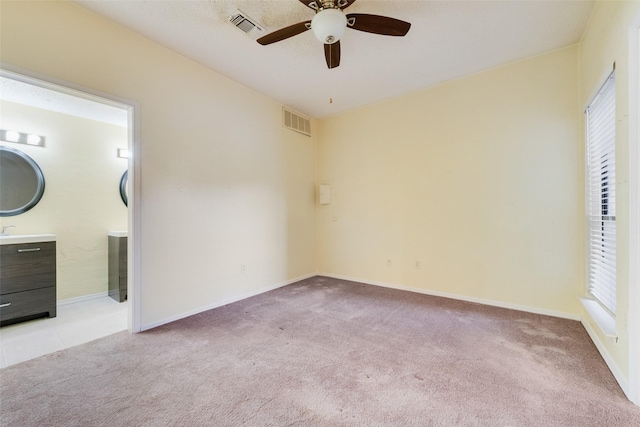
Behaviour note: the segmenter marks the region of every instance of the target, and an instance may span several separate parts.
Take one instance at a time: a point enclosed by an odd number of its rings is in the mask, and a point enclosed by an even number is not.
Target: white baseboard
[[[469,302],[477,303],[492,306],[543,315],[579,321],[581,320],[580,315],[572,313],[562,312],[502,302],[491,300],[472,297],[462,295],[416,288],[381,282],[360,279],[356,278],[325,273],[319,273],[319,275],[343,280],[347,280],[377,286],[413,292],[428,295],[442,297]]]
[[[589,323],[583,318],[581,322],[604,360],[609,369],[612,373],[626,396],[630,399],[629,386],[627,379],[623,375],[597,334]]]
[[[317,276],[317,273],[312,273],[262,288],[255,291],[242,294],[220,301],[174,316],[155,322],[141,326],[141,331],[147,330],[185,318],[193,315],[229,304],[271,291],[291,284],[305,279]]]
[[[108,296],[108,291],[101,292],[73,298],[57,301],[57,305],[58,307],[71,304],[102,298]]]

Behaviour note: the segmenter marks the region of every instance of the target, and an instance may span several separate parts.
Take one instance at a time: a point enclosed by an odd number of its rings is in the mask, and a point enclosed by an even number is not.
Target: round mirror
[[[120,181],[120,185],[119,188],[121,197],[126,207],[127,205],[128,207],[128,194],[127,187],[128,175],[128,171],[125,171]]]
[[[18,150],[7,147],[0,147],[0,216],[14,216],[25,212],[32,208],[39,202],[43,195],[45,187],[44,175],[36,162],[26,154]]]

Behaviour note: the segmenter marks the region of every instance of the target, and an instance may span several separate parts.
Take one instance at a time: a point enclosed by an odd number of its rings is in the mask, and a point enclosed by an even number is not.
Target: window
[[[610,76],[586,110],[587,171],[586,169],[587,189],[588,245],[588,292],[603,305],[611,314],[615,315],[616,309],[616,205],[615,136],[615,71]]]

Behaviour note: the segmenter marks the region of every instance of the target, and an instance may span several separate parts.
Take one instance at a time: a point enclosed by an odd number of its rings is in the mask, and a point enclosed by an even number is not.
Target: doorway
[[[113,317],[104,316],[99,320],[94,316],[96,338],[123,330],[139,332],[139,304],[136,274],[139,270],[136,239],[137,207],[136,186],[137,180],[135,156],[122,154],[137,152],[136,113],[138,106],[134,103],[63,82],[2,68],[0,75],[3,85],[12,89],[2,91],[2,103],[16,110],[14,117],[22,118],[33,112],[33,120],[44,122],[59,116],[64,123],[53,127],[54,136],[42,146],[41,152],[35,152],[47,166],[43,171],[52,178],[46,181],[51,195],[47,201],[59,213],[71,207],[84,215],[81,221],[71,219],[70,224],[60,226],[69,214],[40,215],[40,223],[35,222],[38,215],[37,206],[27,215],[1,218],[3,226],[15,221],[23,227],[11,228],[12,234],[37,234],[60,230],[56,234],[58,249],[56,264],[58,316],[51,319],[35,321],[22,329],[33,338],[43,337],[41,349],[45,349],[47,340],[53,340],[38,330],[49,320],[69,328],[61,314],[82,314],[90,315],[118,313],[122,318],[117,325],[111,324]],[[128,234],[127,301],[119,304],[114,300],[110,306],[107,285],[107,234],[114,230]],[[65,347],[92,340],[91,334],[76,334],[76,339],[67,339]],[[96,236],[95,222],[101,222],[100,215],[108,219],[102,218],[105,236]],[[80,165],[77,171],[65,175],[64,164]],[[71,180],[78,181],[79,192],[69,191]],[[10,123],[7,107],[3,113],[3,128]],[[66,133],[54,129],[70,126],[74,129]],[[59,350],[60,343],[51,342],[51,351]],[[93,143],[95,147],[90,159],[85,156]],[[122,189],[122,176],[126,173],[127,178]],[[29,126],[21,126],[23,131],[30,132]],[[3,347],[8,347],[10,340],[4,340]],[[74,265],[80,270],[70,274]],[[19,125],[29,120],[16,120]],[[25,145],[23,151],[34,149]],[[5,359],[2,366],[12,363]],[[13,145],[3,140],[2,145]],[[123,189],[127,200],[122,199]],[[69,143],[75,138],[75,145]]]

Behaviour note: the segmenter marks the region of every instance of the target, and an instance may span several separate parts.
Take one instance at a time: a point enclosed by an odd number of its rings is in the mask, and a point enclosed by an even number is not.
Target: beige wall
[[[319,182],[332,184],[333,203],[318,208],[319,271],[334,275],[555,314],[578,317],[579,311],[577,296],[584,282],[583,267],[582,150],[578,104],[578,46],[573,46],[322,121],[319,125]]]
[[[281,128],[281,105],[214,72],[69,2],[20,2],[1,2],[0,53],[3,62],[137,102],[140,106],[140,192],[141,220],[140,227],[141,325],[145,328],[237,298],[259,292],[315,271],[314,185],[315,181],[314,140]]]
[[[107,230],[127,230],[127,209],[120,197],[119,184],[122,175],[127,168],[127,161],[116,156],[117,148],[127,148],[127,129],[112,125],[4,101],[0,101],[1,127],[46,136],[46,147],[36,147],[20,144],[2,142],[0,145],[17,149],[29,155],[38,163],[45,177],[45,192],[40,202],[32,209],[21,215],[0,218],[0,225],[16,225],[15,229],[10,229],[10,234],[34,234],[49,233],[57,235],[57,297],[58,301],[107,291]]]
[[[598,3],[593,13],[580,47],[580,97],[581,107],[586,107],[611,71],[614,61],[616,65],[616,189],[617,261],[617,302],[616,325],[618,337],[617,342],[605,337],[587,314],[585,318],[606,354],[614,364],[613,369],[624,388],[629,374],[629,263],[629,143],[629,62],[628,33],[630,24],[640,13],[640,1],[620,1],[612,2],[604,1]]]
[[[581,44],[533,58],[321,121],[316,153],[315,140],[281,129],[279,104],[69,2],[3,2],[0,11],[0,59],[8,64],[140,103],[140,202],[142,326],[152,326],[213,305],[258,292],[316,271],[378,283],[572,317],[584,314],[576,299],[585,291],[582,110],[616,60],[618,73],[618,159],[628,156],[628,98],[627,27],[640,8],[638,2],[599,2]],[[618,324],[619,341],[616,345],[600,336],[623,382],[629,372],[627,315],[629,252],[627,162],[618,162]],[[332,184],[333,202],[327,206],[314,206],[315,170],[320,182]]]

